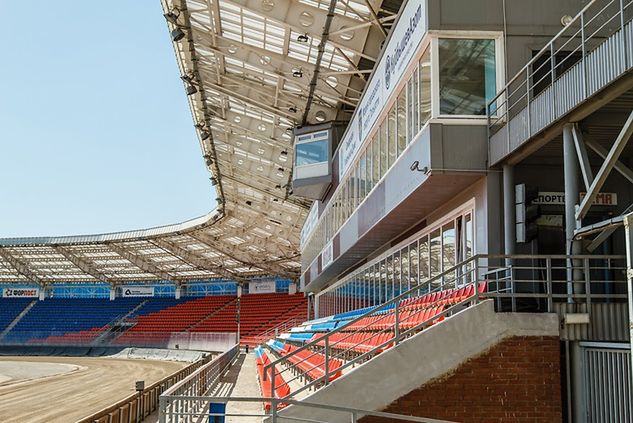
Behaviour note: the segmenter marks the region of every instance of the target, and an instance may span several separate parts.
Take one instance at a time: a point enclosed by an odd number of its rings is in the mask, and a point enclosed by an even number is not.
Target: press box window
[[[328,144],[327,131],[323,131],[313,135],[308,135],[297,138],[296,151],[296,166],[304,166],[328,161]],[[301,138],[306,138],[308,141],[302,141]],[[312,140],[318,137],[321,137],[321,139]]]
[[[486,104],[496,95],[497,88],[496,83],[495,40],[491,39],[465,39],[446,38],[438,40],[439,74],[439,91],[440,115],[467,115],[486,116]]]
[[[315,200],[321,200],[332,184],[332,154],[346,126],[345,122],[330,122],[317,125],[306,126],[294,129],[294,167],[292,183],[294,195]]]

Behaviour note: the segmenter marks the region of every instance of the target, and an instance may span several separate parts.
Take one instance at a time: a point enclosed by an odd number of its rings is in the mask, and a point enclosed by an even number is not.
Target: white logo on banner
[[[122,287],[122,297],[154,297],[154,287],[149,287],[133,286],[131,287]]]
[[[533,203],[543,205],[564,205],[565,199],[564,192],[539,192],[537,197]],[[607,206],[617,206],[617,193],[602,192],[597,194],[593,201],[592,205]],[[581,192],[580,196],[581,201],[587,193]]]
[[[275,281],[259,281],[255,282],[249,282],[249,293],[252,294],[273,293],[276,292],[276,286]]]
[[[2,296],[5,298],[37,298],[39,295],[39,288],[4,288]]]

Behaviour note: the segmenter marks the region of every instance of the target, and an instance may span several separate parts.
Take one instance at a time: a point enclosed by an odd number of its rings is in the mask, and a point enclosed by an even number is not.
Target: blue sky
[[[44,0],[24,1],[0,0],[0,15],[4,16],[0,30],[0,217],[0,237],[91,233],[132,229],[178,222],[206,213],[213,208],[215,195],[204,165],[159,0],[139,0],[122,2],[63,0],[53,2]]]

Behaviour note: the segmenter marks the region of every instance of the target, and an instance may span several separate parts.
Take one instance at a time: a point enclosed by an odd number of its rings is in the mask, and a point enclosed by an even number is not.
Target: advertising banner
[[[357,154],[362,143],[367,137],[404,74],[427,30],[426,1],[422,0],[410,0],[406,5],[395,27],[391,32],[390,37],[379,62],[376,66],[371,79],[365,90],[363,97],[354,114],[341,143],[339,154],[339,178],[342,178]]]
[[[2,298],[35,298],[39,297],[39,288],[4,288],[2,292]]]
[[[128,287],[122,287],[122,297],[154,297],[154,287],[136,286],[130,286]]]
[[[276,285],[275,281],[259,281],[255,282],[249,282],[249,293],[252,294],[273,293],[276,292]]]

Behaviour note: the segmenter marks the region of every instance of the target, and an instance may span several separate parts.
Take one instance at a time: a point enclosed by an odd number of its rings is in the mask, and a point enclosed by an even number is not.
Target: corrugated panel
[[[583,365],[585,398],[584,405],[587,422],[597,423],[628,422],[633,421],[633,383],[631,379],[631,363],[630,350],[609,346],[591,345],[583,348]]]
[[[566,313],[586,313],[589,309],[590,321],[589,325],[578,324],[570,325],[561,325],[561,339],[572,341],[593,341],[616,342],[629,342],[629,323],[627,305],[626,303],[594,303],[588,308],[587,304],[572,304],[560,303],[555,305],[558,314],[561,321],[563,321]]]

